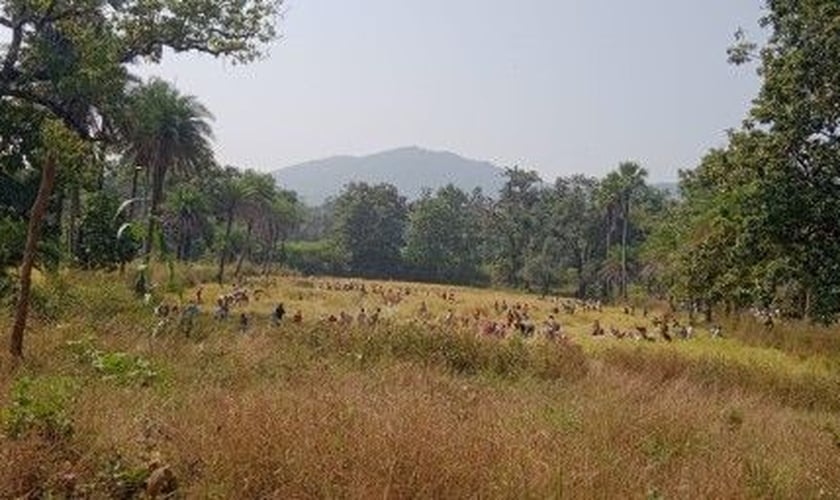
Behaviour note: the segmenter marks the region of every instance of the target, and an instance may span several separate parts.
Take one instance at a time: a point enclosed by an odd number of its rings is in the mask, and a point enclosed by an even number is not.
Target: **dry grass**
[[[152,460],[171,466],[186,497],[237,498],[623,497],[840,497],[840,418],[832,385],[840,371],[829,356],[804,358],[755,343],[751,347],[737,340],[642,345],[584,336],[594,317],[629,328],[636,320],[613,310],[561,318],[581,349],[552,345],[540,340],[485,340],[465,332],[431,331],[408,323],[422,299],[439,316],[450,306],[435,293],[443,288],[411,285],[415,292],[403,305],[385,312],[391,323],[376,329],[342,330],[313,321],[321,314],[377,305],[375,298],[318,289],[295,277],[264,284],[271,298],[252,305],[253,327],[247,336],[237,333],[235,324],[202,323],[203,336],[187,339],[173,331],[150,342],[151,314],[105,277],[68,275],[74,296],[63,299],[74,312],[36,321],[28,339],[29,356],[23,366],[12,369],[8,357],[0,357],[0,406],[11,408],[13,390],[24,376],[36,381],[71,380],[72,396],[62,409],[73,426],[71,436],[50,436],[35,429],[18,437],[0,435],[0,496],[60,494],[71,487],[82,496],[138,496]],[[116,377],[66,345],[86,336],[99,353],[125,352],[149,361],[155,376],[150,384],[142,377]],[[496,298],[531,303],[539,320],[547,313],[547,302],[510,293],[455,288],[457,312],[491,305]],[[285,300],[289,310],[302,309],[307,322],[272,330],[265,315],[276,300]],[[105,301],[110,308],[107,315],[93,314]]]

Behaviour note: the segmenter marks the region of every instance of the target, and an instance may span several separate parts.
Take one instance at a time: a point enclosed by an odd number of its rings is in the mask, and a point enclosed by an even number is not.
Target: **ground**
[[[479,310],[495,318],[494,302],[526,305],[538,328],[556,304],[550,299],[514,292],[392,282],[364,282],[367,292],[334,290],[348,280],[274,276],[250,278],[246,286],[252,297],[247,305],[234,307],[228,321],[212,320],[214,300],[232,288],[199,283],[207,273],[180,269],[174,281],[162,274],[150,305],[130,295],[129,276],[71,272],[40,282],[24,364],[0,356],[0,404],[3,408],[0,441],[0,496],[45,496],[72,492],[77,496],[143,497],[168,470],[179,495],[201,498],[402,497],[840,497],[840,350],[837,331],[789,323],[767,333],[746,319],[724,322],[725,339],[712,339],[702,324],[691,341],[649,342],[590,337],[595,319],[606,329],[651,325],[649,320],[614,307],[557,316],[570,339],[551,342],[542,336],[487,338],[473,325],[455,328],[442,323],[450,308],[459,318]],[[173,320],[160,329],[152,307],[160,300],[182,307],[195,297],[197,286],[203,287],[201,313],[190,330]],[[361,307],[382,310],[379,325],[347,328],[323,320],[344,310],[355,317]],[[375,287],[411,291],[397,306],[386,306]],[[281,301],[289,314],[278,327],[271,324],[270,312]],[[250,317],[247,331],[242,334],[237,317],[243,311]],[[419,319],[420,302],[427,303],[430,319]],[[303,323],[293,324],[289,317],[300,309]],[[12,320],[4,314],[0,326],[7,332]],[[453,292],[454,303],[441,297]]]

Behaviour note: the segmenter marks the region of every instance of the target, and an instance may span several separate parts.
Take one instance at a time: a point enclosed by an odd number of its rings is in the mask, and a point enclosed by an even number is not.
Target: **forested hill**
[[[282,187],[296,191],[308,205],[321,205],[328,197],[338,195],[348,182],[388,183],[393,185],[410,200],[418,198],[425,187],[435,190],[450,183],[467,192],[479,187],[488,195],[495,196],[504,183],[503,170],[490,163],[468,159],[449,152],[432,151],[416,147],[407,147],[360,157],[348,156],[339,156],[303,163],[278,170],[273,173],[274,177]]]

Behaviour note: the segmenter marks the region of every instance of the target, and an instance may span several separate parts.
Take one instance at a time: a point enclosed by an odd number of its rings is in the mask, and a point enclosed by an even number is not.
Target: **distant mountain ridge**
[[[307,162],[276,170],[272,174],[279,185],[297,192],[306,204],[319,206],[328,198],[339,194],[344,186],[350,182],[387,183],[395,185],[401,194],[411,200],[419,198],[424,188],[435,190],[450,183],[468,192],[479,186],[486,195],[496,196],[504,183],[504,170],[488,162],[472,160],[447,151],[433,151],[416,147],[405,147],[364,156],[337,156]]]

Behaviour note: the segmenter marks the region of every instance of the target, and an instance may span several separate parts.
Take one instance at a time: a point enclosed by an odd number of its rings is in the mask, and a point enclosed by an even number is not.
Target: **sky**
[[[453,152],[471,158],[536,170],[547,180],[575,173],[601,176],[625,160],[639,161],[656,181],[674,180],[679,169],[693,168],[707,149],[725,144],[726,130],[739,125],[760,85],[754,68],[727,65],[725,52],[737,28],[743,27],[755,38],[762,36],[756,22],[762,13],[761,0],[522,0],[515,2],[496,0],[286,0],[277,28],[282,37],[270,45],[265,59],[245,67],[199,55],[168,55],[163,64],[139,72],[173,81],[182,92],[195,95],[214,113],[217,156],[222,163],[265,171],[335,155],[362,155],[409,145]]]

